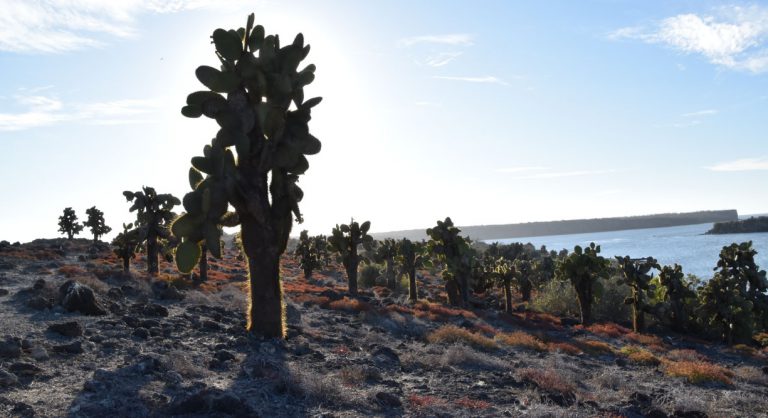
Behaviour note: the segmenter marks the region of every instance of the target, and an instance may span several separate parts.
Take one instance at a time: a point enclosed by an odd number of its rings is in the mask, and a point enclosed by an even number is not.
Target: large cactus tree
[[[208,89],[191,93],[181,111],[184,116],[195,118],[203,115],[216,120],[219,130],[212,142],[204,148],[203,155],[192,158],[192,167],[208,176],[204,179],[195,175],[195,190],[185,196],[184,207],[187,213],[174,222],[174,233],[183,239],[176,252],[178,268],[183,272],[191,271],[202,252],[200,243],[204,240],[212,255],[220,257],[219,238],[222,226],[240,226],[242,245],[248,264],[250,289],[247,328],[249,332],[269,337],[284,337],[284,313],[282,289],[279,274],[280,255],[285,251],[294,218],[301,224],[302,218],[298,205],[304,194],[297,184],[300,175],[305,173],[309,165],[305,156],[318,153],[321,147],[320,141],[309,133],[310,110],[321,101],[320,97],[304,100],[304,87],[314,80],[315,65],[298,68],[310,50],[301,33],[291,43],[282,47],[278,35],[266,35],[263,26],[254,26],[254,16],[250,15],[244,28],[233,30],[216,29],[211,36],[220,67],[200,66],[195,72],[197,79]],[[235,212],[227,212],[230,204]]]
[[[77,216],[75,212],[71,207],[68,207],[63,210],[63,214],[59,218],[59,232],[67,235],[67,240],[72,240],[74,236],[79,234],[83,230],[83,226],[77,222]]]
[[[591,322],[591,306],[594,299],[600,296],[602,289],[600,278],[608,278],[608,260],[599,255],[601,246],[591,243],[588,247],[575,246],[574,251],[558,263],[556,269],[556,276],[559,280],[570,281],[576,291],[582,324],[586,325]]]
[[[168,228],[170,224],[177,215],[172,209],[181,203],[179,199],[170,194],[158,194],[153,187],[143,187],[141,192],[124,191],[123,194],[128,202],[134,202],[129,211],[137,211],[137,217],[135,225],[139,228],[141,241],[146,242],[147,270],[151,275],[159,272],[158,254],[160,249],[159,240],[169,238],[170,234]]]
[[[397,242],[397,255],[396,260],[400,265],[403,272],[408,275],[409,283],[409,300],[415,303],[418,299],[416,275],[416,269],[423,267],[432,267],[432,262],[428,254],[426,253],[424,244],[417,242],[413,242],[406,238]]]
[[[397,286],[395,270],[395,259],[397,255],[397,242],[393,239],[386,239],[379,242],[375,249],[373,256],[375,262],[385,264],[385,270],[384,275],[386,279],[386,284],[389,289],[395,290]]]
[[[634,332],[643,332],[645,328],[645,312],[650,311],[650,306],[648,300],[648,294],[654,290],[652,283],[653,273],[649,274],[652,269],[660,270],[660,266],[653,257],[633,259],[628,256],[616,256],[621,277],[620,283],[629,286],[631,290],[631,296],[625,299],[625,304],[632,305],[633,328]]]
[[[454,225],[450,217],[446,217],[445,221],[437,221],[436,227],[427,229],[426,232],[430,239],[427,243],[427,250],[445,267],[442,273],[449,302],[453,305],[459,305],[459,296],[464,304],[469,303],[469,277],[471,273],[470,256],[471,258],[469,242],[458,234],[462,231]]]
[[[756,253],[750,241],[739,244],[734,243],[722,248],[717,265],[715,276],[700,289],[699,297],[701,304],[697,310],[698,315],[706,325],[716,328],[725,342],[729,344],[748,341],[755,330],[765,329],[765,316],[768,310],[765,293],[768,287],[765,270],[760,270],[753,260]]]
[[[668,312],[666,316],[668,318],[672,328],[678,332],[688,332],[688,319],[690,315],[688,311],[686,301],[696,298],[696,294],[690,287],[689,283],[685,281],[681,265],[675,264],[673,266],[663,266],[658,276],[654,281],[657,285],[655,291],[658,298],[664,302],[663,306]]]
[[[373,238],[367,233],[370,228],[370,220],[360,224],[353,219],[349,225],[346,224],[338,225],[332,230],[332,234],[328,239],[330,251],[338,253],[345,268],[348,280],[348,290],[351,295],[357,295],[358,290],[357,281],[357,271],[359,263],[366,260],[359,255],[357,247],[361,246],[367,251],[372,251],[373,242]]]
[[[94,238],[94,243],[98,242],[100,237],[111,232],[112,228],[106,225],[105,222],[104,215],[102,211],[93,206],[85,211],[88,217],[86,221],[82,225],[89,228]]]

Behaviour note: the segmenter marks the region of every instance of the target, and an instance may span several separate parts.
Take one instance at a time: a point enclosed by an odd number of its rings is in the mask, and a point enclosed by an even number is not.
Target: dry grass
[[[490,336],[494,336],[500,332],[492,326],[488,324],[483,322],[479,322],[479,323],[474,324],[473,327],[475,330],[483,333]]]
[[[614,323],[597,323],[585,327],[578,325],[574,328],[580,329],[578,328],[584,329],[598,336],[614,338],[618,338],[632,332],[629,329]]]
[[[68,278],[71,278],[77,276],[81,276],[86,274],[85,270],[78,266],[72,265],[66,265],[61,267],[56,271],[60,274]]]
[[[454,404],[459,407],[467,409],[478,410],[484,410],[490,408],[492,404],[483,400],[471,399],[467,397],[463,397],[455,401]]]
[[[625,339],[634,343],[646,346],[651,349],[655,351],[664,351],[664,344],[661,338],[655,335],[636,333],[632,332],[625,335],[624,336]]]
[[[740,366],[733,370],[734,375],[738,378],[742,380],[750,383],[764,386],[768,386],[768,374],[764,373],[761,369],[751,366]]]
[[[762,358],[763,354],[758,350],[750,346],[743,344],[737,344],[731,347],[731,351],[741,355],[746,356],[758,358]]]
[[[458,309],[450,308],[440,304],[421,301],[414,304],[414,310],[416,311],[428,312],[435,315],[445,317],[454,317],[461,316],[467,319],[477,319],[477,316],[474,312],[462,309]],[[418,312],[413,313],[418,316]]]
[[[545,370],[529,368],[523,368],[518,371],[519,378],[534,384],[540,389],[561,394],[568,396],[574,395],[576,388],[569,380],[565,378],[556,371],[551,369],[545,369]]]
[[[564,342],[551,342],[547,344],[547,350],[552,352],[556,352],[558,351],[566,354],[573,355],[578,355],[583,352],[581,349],[570,343]]]
[[[667,375],[675,377],[683,377],[689,382],[695,384],[707,382],[719,382],[728,385],[732,384],[733,373],[721,366],[706,362],[680,361],[667,361],[665,364],[665,371]]]
[[[677,349],[667,352],[665,357],[669,360],[676,361],[689,361],[693,362],[702,361],[708,361],[709,359],[704,355],[694,350],[690,349]]]
[[[463,328],[453,325],[445,325],[427,335],[427,341],[431,343],[462,343],[470,345],[474,347],[486,349],[493,349],[497,348],[496,343],[490,338],[477,334],[471,332]]]
[[[518,331],[519,332],[497,334],[494,339],[497,341],[510,346],[526,348],[541,352],[547,351],[547,345],[534,336],[524,332]]]
[[[753,339],[762,347],[768,347],[768,333],[764,332],[763,333],[759,333],[753,336]]]
[[[465,368],[476,368],[490,370],[503,370],[509,368],[509,363],[503,361],[493,356],[476,351],[469,347],[461,345],[456,345],[448,347],[439,359],[440,365],[444,367],[455,366]],[[434,365],[425,365],[428,367]]]
[[[361,301],[356,299],[350,299],[346,297],[342,299],[330,302],[327,306],[329,309],[350,312],[364,312],[371,311],[372,309],[371,305],[366,302]]]
[[[646,365],[650,365],[654,366],[659,364],[660,360],[650,352],[640,347],[632,345],[627,345],[629,346],[622,347],[619,351],[622,355],[626,356],[629,361],[636,364]]]
[[[574,345],[581,349],[584,352],[588,354],[592,355],[615,354],[615,349],[609,344],[601,341],[593,340],[574,339],[573,341]]]
[[[424,395],[412,394],[408,396],[408,402],[412,408],[419,410],[426,409],[448,405],[448,402],[440,398],[434,396],[428,395]]]
[[[339,372],[339,377],[344,385],[351,387],[360,387],[368,381],[378,380],[382,377],[376,368],[357,366],[348,366],[343,368]]]

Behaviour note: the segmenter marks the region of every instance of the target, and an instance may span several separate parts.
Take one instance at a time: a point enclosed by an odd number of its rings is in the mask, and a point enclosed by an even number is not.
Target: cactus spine
[[[240,226],[242,246],[248,263],[249,277],[249,299],[247,331],[269,337],[284,337],[284,306],[279,271],[280,256],[285,251],[294,218],[301,224],[302,216],[298,205],[304,195],[297,182],[310,166],[305,156],[319,153],[321,146],[320,141],[309,133],[310,110],[320,102],[320,98],[304,99],[304,87],[314,80],[315,66],[311,64],[299,70],[299,65],[309,52],[302,34],[298,34],[292,43],[281,47],[278,35],[266,35],[263,26],[254,26],[254,15],[250,14],[245,27],[237,30],[216,29],[212,37],[220,67],[199,66],[195,73],[198,79],[208,89],[190,94],[180,113],[193,119],[204,115],[215,120],[220,128],[210,145],[206,145],[201,156],[194,157],[191,162],[194,169],[207,174],[205,179],[195,173],[194,190],[184,197],[185,214],[174,222],[174,234],[182,238],[176,253],[178,268],[183,272],[189,272],[202,254],[200,243],[204,240],[214,257],[220,257],[221,226]],[[230,204],[236,212],[226,212]]]
[[[75,211],[70,207],[68,207],[63,210],[63,215],[59,217],[59,223],[58,221],[59,228],[59,232],[67,235],[67,240],[72,240],[74,236],[79,234],[83,230],[83,226],[77,222],[77,217]]]
[[[176,215],[172,210],[174,206],[181,204],[180,200],[170,194],[157,194],[153,187],[143,187],[141,191],[134,192],[124,191],[123,194],[128,202],[134,202],[129,211],[137,211],[136,225],[140,230],[140,238],[142,242],[146,242],[147,262],[147,269],[150,274],[158,273],[159,269],[158,258],[159,248],[158,239],[168,239],[169,235],[168,227]]]
[[[367,234],[370,227],[370,220],[359,224],[353,220],[349,225],[346,224],[338,225],[332,230],[332,234],[328,239],[330,250],[339,254],[346,271],[348,279],[348,289],[350,294],[354,296],[358,294],[357,275],[358,264],[362,260],[367,261],[358,254],[358,246],[362,246],[367,251],[372,251],[373,238]]]

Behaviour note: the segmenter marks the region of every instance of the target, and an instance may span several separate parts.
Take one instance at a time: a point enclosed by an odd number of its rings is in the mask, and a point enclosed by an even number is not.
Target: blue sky
[[[428,227],[448,215],[459,225],[487,224],[734,208],[742,214],[768,212],[768,141],[768,3],[693,1],[548,1],[544,2],[396,1],[386,2],[322,1],[38,1],[0,0],[0,177],[0,238],[12,241],[56,236],[57,218],[64,207],[73,206],[82,218],[87,207],[97,205],[115,230],[132,218],[121,192],[149,185],[181,197],[186,192],[189,161],[218,130],[213,120],[184,118],[178,113],[188,93],[202,88],[193,75],[197,65],[217,65],[208,37],[217,28],[238,28],[253,11],[259,24],[288,41],[301,31],[312,48],[307,61],[318,65],[316,81],[306,89],[308,97],[323,96],[325,101],[314,110],[311,129],[323,142],[323,152],[310,158],[310,169],[302,179],[304,226],[311,233],[328,233],[333,225],[354,218],[372,221],[372,231]]]

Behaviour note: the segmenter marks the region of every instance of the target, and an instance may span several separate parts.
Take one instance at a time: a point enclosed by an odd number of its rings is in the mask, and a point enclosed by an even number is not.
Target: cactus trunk
[[[644,331],[645,327],[644,315],[641,304],[639,302],[639,295],[634,296],[636,302],[633,303],[633,329],[635,333]]]
[[[199,262],[199,282],[206,282],[208,278],[207,274],[208,274],[207,246],[204,243],[201,248],[202,255]]]
[[[458,283],[453,279],[446,281],[445,285],[445,289],[447,294],[449,304],[453,306],[458,306],[460,303],[459,298],[460,300],[460,293]]]
[[[154,228],[149,228],[147,239],[147,269],[150,274],[155,274],[159,272],[158,259],[158,249],[157,236],[153,229]]]
[[[284,311],[282,290],[279,273],[280,253],[276,237],[271,228],[267,228],[252,217],[241,216],[242,224],[241,237],[248,264],[249,278],[249,302],[247,324],[247,331],[259,335],[270,338],[284,338]]]
[[[525,281],[521,286],[521,297],[523,302],[528,302],[530,299],[532,289],[532,285],[529,281]]]
[[[582,325],[588,325],[591,321],[591,312],[592,290],[591,283],[588,285],[582,285],[577,288],[577,296],[580,312],[580,317]]]
[[[303,268],[305,280],[310,280],[313,272],[312,268]]]
[[[417,291],[416,275],[416,271],[415,267],[408,270],[409,280],[409,298],[411,302],[416,302],[418,298]]]
[[[397,287],[396,279],[394,271],[394,262],[391,260],[385,260],[386,267],[387,287],[390,289],[395,290]]]
[[[252,333],[271,338],[283,338],[284,334],[282,290],[279,275],[279,256],[258,255],[254,257],[247,256],[249,273],[250,295],[247,330]]]
[[[683,333],[687,331],[687,316],[684,310],[682,302],[678,300],[673,300],[671,304],[672,306],[673,316],[672,327],[675,331]]]
[[[130,271],[130,258],[126,257],[123,257],[123,272],[125,273],[129,273]]]
[[[460,274],[460,285],[461,297],[462,303],[467,307],[469,303],[469,283],[467,274]]]
[[[512,298],[511,281],[509,278],[505,278],[504,281],[504,285],[505,307],[505,311],[508,312],[512,312]]]
[[[348,289],[350,294],[354,296],[358,295],[357,276],[357,268],[359,262],[355,261],[346,266],[346,270],[348,278]]]

